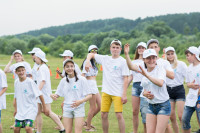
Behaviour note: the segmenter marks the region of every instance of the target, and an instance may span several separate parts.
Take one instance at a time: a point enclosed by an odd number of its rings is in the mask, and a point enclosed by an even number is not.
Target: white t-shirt
[[[82,74],[80,69],[78,65],[76,63],[74,64],[75,66],[75,72],[79,75],[81,75]],[[65,70],[63,68],[62,75],[64,78],[65,76]]]
[[[94,67],[90,67],[88,73],[85,69],[85,62],[84,60],[82,73],[84,73],[86,77],[89,76],[97,76],[98,72],[98,69]],[[92,66],[91,62],[90,63]]]
[[[141,82],[143,75],[138,72],[134,71],[131,71],[131,73],[133,76],[133,82]],[[133,59],[132,64],[135,64],[139,66],[140,65],[144,66],[144,61],[139,59],[135,60],[134,61]]]
[[[144,89],[148,91],[152,91],[151,92],[154,96],[153,100],[147,99],[149,103],[153,104],[162,103],[170,99],[169,98],[169,97],[166,86],[166,70],[161,66],[156,65],[156,67],[150,72],[147,71],[147,69],[144,69],[148,75],[155,78],[162,79],[164,82],[162,87],[160,87],[151,82],[150,80],[143,76],[141,83],[142,88],[143,86],[143,92],[144,90]],[[140,93],[143,94],[143,93],[144,92]]]
[[[195,66],[192,65],[194,64],[190,64],[187,70],[186,79],[186,83],[192,83],[195,79],[195,83],[200,85],[200,64]],[[196,105],[196,104],[198,97],[198,90],[199,89],[195,90],[191,88],[189,88],[189,91],[186,97],[186,101],[185,104],[186,106],[195,107]]]
[[[7,88],[8,87],[7,83],[7,79],[5,74],[0,68],[0,92],[4,89],[2,88]],[[0,97],[0,110],[5,109],[6,109],[6,96],[4,92]]]
[[[157,59],[157,64],[160,68],[160,66],[164,67],[165,70],[172,71],[173,73],[173,70],[169,62],[170,61],[165,60],[161,58]]]
[[[45,83],[42,89],[41,89],[43,97],[44,97],[44,100],[46,104],[48,103],[52,103],[53,100],[52,99],[50,96],[52,94],[51,85],[50,74],[48,66],[45,64],[41,64],[43,65],[39,66],[39,68],[37,72],[37,84],[39,88],[39,86],[42,81],[45,81]],[[38,98],[38,102],[41,103],[41,102]]]
[[[171,87],[180,86],[178,85],[183,85],[185,77],[186,77],[187,66],[184,62],[180,61],[176,62],[178,63],[176,68],[172,70],[174,70],[174,77],[175,75],[174,79],[171,79],[167,78],[167,83],[166,81],[167,85],[167,86]],[[171,66],[172,68],[172,65]]]
[[[37,70],[39,66],[37,63],[34,63],[34,65],[32,69],[32,76],[34,81],[38,80],[37,79]]]
[[[19,63],[23,63],[25,67],[26,73],[27,74],[32,74],[32,72],[30,64],[24,61]],[[18,79],[18,76],[15,72],[15,64],[12,64],[9,68],[12,73],[14,74],[15,80]]]
[[[71,108],[71,103],[72,105],[73,101],[81,100],[82,99],[89,94],[91,94],[91,92],[87,82],[86,78],[80,75],[78,75],[78,79],[79,80],[75,81],[75,77],[73,78],[68,78],[69,80],[69,82],[66,81],[66,77],[62,78],[57,88],[57,90],[55,94],[59,95],[60,97],[64,97],[64,106],[63,108],[65,111],[71,109],[69,110],[73,110],[73,108]],[[83,103],[78,107],[83,106],[84,106],[84,103]]]
[[[38,97],[42,94],[41,92],[33,80],[27,77],[25,81],[22,82],[18,79],[15,80],[15,85],[14,83],[15,91],[14,96],[16,99],[17,109],[17,113],[15,117],[15,119],[19,120],[23,120],[28,119],[35,120],[35,119],[37,115],[38,110],[37,101]]]
[[[97,63],[102,65],[103,67],[103,79],[102,88],[102,92],[104,92],[110,95],[117,96],[121,97],[123,92],[124,76],[129,76],[129,71],[128,67],[126,63],[126,60],[122,57],[121,56],[115,59],[114,60],[111,56],[105,55],[103,55],[95,54],[95,59]]]

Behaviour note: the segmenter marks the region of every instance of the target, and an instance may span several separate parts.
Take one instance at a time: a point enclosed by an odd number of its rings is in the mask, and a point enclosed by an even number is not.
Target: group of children
[[[98,54],[98,47],[95,45],[90,45],[88,49],[88,54],[82,65],[80,70],[79,66],[73,61],[73,53],[69,50],[65,50],[63,54],[59,55],[63,57],[63,71],[56,71],[62,78],[58,86],[55,94],[52,95],[50,75],[45,53],[40,48],[34,48],[29,53],[35,63],[31,70],[30,64],[24,61],[21,50],[14,51],[9,62],[5,67],[4,72],[0,69],[0,117],[1,115],[1,110],[6,108],[5,92],[8,88],[5,73],[11,72],[15,75],[14,112],[15,119],[14,130],[15,133],[19,133],[21,128],[25,128],[27,133],[32,133],[33,121],[35,120],[37,131],[36,133],[42,133],[42,112],[53,120],[57,125],[60,133],[72,133],[73,119],[75,123],[75,133],[81,133],[83,128],[87,131],[96,131],[96,129],[91,123],[94,116],[101,110],[102,126],[103,133],[109,133],[109,125],[108,116],[112,101],[114,104],[114,109],[118,122],[120,132],[125,133],[125,121],[123,117],[123,104],[127,104],[127,88],[133,80],[132,95],[133,121],[133,132],[138,133],[139,120],[138,115],[140,110],[145,133],[171,133],[172,131],[169,121],[170,118],[175,133],[180,133],[176,118],[176,114],[175,109],[177,105],[178,117],[184,133],[190,133],[191,126],[190,121],[193,112],[196,111],[199,125],[200,127],[200,90],[200,51],[197,47],[191,46],[185,52],[186,58],[190,64],[188,68],[184,62],[178,60],[174,47],[167,47],[165,50],[166,60],[159,58],[160,45],[158,40],[154,39],[150,39],[147,43],[141,42],[137,45],[133,62],[129,56],[129,44],[124,44],[124,49],[125,59],[120,56],[122,49],[122,43],[116,39],[110,43],[110,48],[111,56]],[[59,97],[65,97],[61,105],[63,114],[63,124],[60,119],[51,109],[51,103]],[[98,69],[97,64],[101,64],[103,68],[102,96],[100,96],[96,81],[96,77],[98,73]],[[84,103],[89,100],[90,106],[86,121],[84,121],[85,113]],[[184,79],[189,89],[189,91],[185,99]],[[3,131],[0,123],[0,133]],[[15,60],[15,64],[11,63]]]

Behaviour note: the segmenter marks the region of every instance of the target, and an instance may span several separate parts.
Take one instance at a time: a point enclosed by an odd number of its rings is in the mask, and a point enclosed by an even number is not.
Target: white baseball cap
[[[153,43],[157,43],[159,46],[159,41],[156,39],[151,39],[147,42],[147,46],[148,48],[149,44]]]
[[[33,48],[32,51],[27,52],[30,54],[34,54],[38,51],[42,51],[41,50],[40,48]]]
[[[20,63],[16,63],[15,66],[14,64],[15,70],[20,67],[24,67],[25,69],[25,67],[24,63],[18,62]]]
[[[68,56],[73,57],[73,53],[69,50],[66,50],[62,53],[64,54],[58,54],[61,56]]]
[[[157,57],[157,54],[155,50],[153,49],[148,49],[144,51],[143,54],[143,58],[148,58],[146,57],[152,56],[152,55]]]
[[[35,56],[40,58],[42,61],[47,62],[49,61],[46,59],[46,54],[42,51],[37,51],[35,54]]]
[[[98,51],[98,47],[95,45],[90,45],[88,49],[88,52],[92,50],[93,49],[97,49]]]
[[[167,51],[171,51],[175,52],[175,49],[172,47],[170,46],[165,49],[165,53],[169,52]]]
[[[67,60],[63,61],[63,68],[67,62],[72,62],[74,65],[74,61],[70,59],[65,59]]]
[[[21,54],[22,56],[22,51],[20,50],[16,50],[11,54],[13,55],[17,53]]]
[[[188,48],[188,52],[189,51],[193,54],[194,54],[198,61],[200,61],[199,54],[200,56],[200,51],[197,47],[193,46],[192,46]]]
[[[113,43],[117,43],[120,44],[121,48],[122,46],[121,40],[120,42],[118,39],[115,39],[111,42],[110,47]]]
[[[145,47],[143,48],[147,49],[147,47],[146,43],[142,42],[138,43],[138,44],[136,48],[138,48],[140,46]]]

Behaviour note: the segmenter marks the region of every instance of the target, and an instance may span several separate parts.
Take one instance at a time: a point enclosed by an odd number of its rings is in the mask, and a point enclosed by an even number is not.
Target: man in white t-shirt
[[[89,67],[91,67],[90,60],[90,59],[94,58],[99,65],[100,63],[103,67],[103,78],[102,91],[101,112],[103,132],[108,133],[109,124],[108,121],[108,115],[111,104],[114,103],[114,108],[116,116],[118,120],[119,125],[120,133],[125,133],[125,124],[124,119],[122,114],[123,108],[123,103],[124,105],[127,101],[127,96],[126,94],[128,86],[128,82],[129,70],[126,63],[126,60],[122,57],[120,55],[122,49],[122,45],[120,41],[116,39],[111,42],[110,47],[110,51],[112,56],[89,53],[86,60],[86,63],[85,67],[86,71],[89,71]]]
[[[7,79],[5,74],[0,68],[0,133],[4,132],[2,131],[1,116],[1,111],[2,109],[6,109],[6,97],[5,93],[7,89],[8,85],[7,84]]]

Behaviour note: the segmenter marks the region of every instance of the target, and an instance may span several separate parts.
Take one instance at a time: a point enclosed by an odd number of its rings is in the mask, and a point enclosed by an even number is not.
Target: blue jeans
[[[143,87],[139,85],[142,83],[140,82],[135,82],[133,83],[132,92],[132,96],[134,96],[139,97],[142,91]]]
[[[150,104],[149,102],[148,113],[147,111],[148,114],[159,115],[165,115],[170,116],[171,112],[171,105],[168,99],[167,101],[166,101],[162,103],[154,104]]]
[[[193,112],[196,111],[198,120],[200,123],[200,108],[195,107],[197,106],[193,107],[185,106],[184,109],[182,117],[182,124],[183,122],[182,128],[185,130],[187,130],[191,128],[190,122]]]

